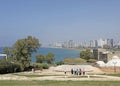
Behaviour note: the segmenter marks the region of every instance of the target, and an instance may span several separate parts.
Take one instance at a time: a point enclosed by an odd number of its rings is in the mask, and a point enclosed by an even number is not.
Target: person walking
[[[71,73],[73,76],[73,69],[71,69]]]
[[[83,74],[82,73],[82,70],[80,68],[79,70],[79,75]]]

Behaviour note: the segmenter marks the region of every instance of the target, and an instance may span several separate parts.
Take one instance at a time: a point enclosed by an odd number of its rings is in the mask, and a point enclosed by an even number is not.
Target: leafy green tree
[[[43,63],[45,61],[45,57],[44,56],[40,54],[41,55],[37,55],[36,58],[36,62],[39,63]]]
[[[3,50],[5,54],[6,52],[8,58],[9,57],[10,57],[12,53],[12,49],[9,47],[4,47]]]
[[[80,58],[86,59],[88,62],[89,59],[93,59],[93,53],[89,50],[91,49],[86,49],[85,51],[81,51],[80,54]]]
[[[40,46],[39,40],[37,38],[30,36],[26,37],[28,38],[20,39],[14,44],[13,49],[13,56],[16,61],[20,64],[22,70],[23,70],[28,67],[30,66],[31,57],[32,53],[37,52],[37,50]]]
[[[21,66],[24,70],[25,67],[29,67],[30,66],[31,56],[32,53],[38,51],[36,50],[40,47],[39,40],[31,36],[26,37],[28,38],[18,40],[14,45],[14,51],[15,59],[21,63]]]
[[[13,53],[13,48],[11,47],[4,47],[3,50],[6,55],[7,53],[7,61],[12,62],[16,61],[15,60]]]
[[[10,49],[8,47],[4,47],[3,51],[7,54],[10,54]]]
[[[53,63],[55,59],[54,54],[50,52],[50,53],[47,54],[46,57],[45,61],[49,64]]]

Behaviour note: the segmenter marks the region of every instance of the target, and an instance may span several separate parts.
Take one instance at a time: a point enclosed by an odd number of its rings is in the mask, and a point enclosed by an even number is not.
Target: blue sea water
[[[3,52],[3,47],[0,47],[0,54],[4,53]],[[0,60],[2,58],[4,58],[0,56]]]
[[[44,55],[45,55],[50,52],[52,52],[55,56],[56,60],[55,58],[55,62],[60,61],[67,57],[75,58],[79,57],[80,51],[80,50],[64,49],[60,48],[41,48],[39,49],[37,55],[38,53]],[[35,61],[35,59],[33,56],[32,60]]]
[[[32,62],[35,62],[36,60],[35,56],[38,54],[41,54],[45,56],[46,55],[48,54],[46,53],[52,52],[55,56],[55,62],[61,61],[62,60],[67,57],[75,58],[79,57],[80,51],[80,50],[67,49],[57,48],[46,48],[40,47],[42,48],[39,48],[37,52],[32,55]],[[0,53],[3,53],[2,49],[4,48],[0,48]],[[0,56],[0,58],[1,58],[1,57]]]

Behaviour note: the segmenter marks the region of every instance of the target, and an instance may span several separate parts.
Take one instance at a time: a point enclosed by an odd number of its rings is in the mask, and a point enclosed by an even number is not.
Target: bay
[[[35,53],[33,56],[32,60],[34,63],[35,59],[34,55],[37,54],[35,55],[40,54],[41,54],[45,56],[50,52],[54,54],[55,56],[55,62],[61,61],[62,60],[67,57],[74,58],[80,57],[79,56],[81,50],[70,49],[56,48],[42,48],[44,47],[38,49],[38,53]]]
[[[81,50],[70,49],[56,48],[46,48],[42,47],[40,48],[39,48],[37,52],[32,54],[32,62],[33,64],[36,60],[36,55],[41,54],[45,56],[50,52],[54,54],[55,56],[55,62],[61,61],[62,60],[67,57],[74,58],[80,57],[79,56]],[[0,48],[0,53],[3,53],[2,49],[4,48]],[[1,58],[1,57],[0,56],[0,58]]]

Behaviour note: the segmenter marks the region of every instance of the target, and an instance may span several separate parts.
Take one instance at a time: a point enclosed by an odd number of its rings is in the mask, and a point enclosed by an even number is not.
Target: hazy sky
[[[84,41],[92,40],[102,38],[113,38],[119,40],[120,40],[120,0],[0,0],[0,46],[11,46],[17,39],[24,38],[29,35],[36,36],[34,37],[38,38],[43,45],[54,42],[62,42],[67,40]]]

